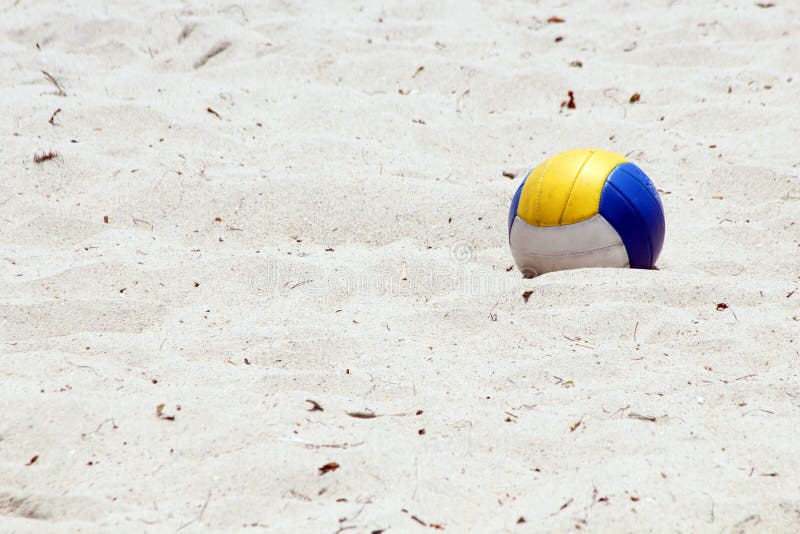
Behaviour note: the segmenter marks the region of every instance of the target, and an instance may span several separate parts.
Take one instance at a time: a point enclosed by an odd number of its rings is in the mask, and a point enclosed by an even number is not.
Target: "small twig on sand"
[[[295,437],[291,438],[276,438],[282,441],[286,441],[301,444],[307,448],[312,449],[332,448],[337,449],[345,449],[357,447],[362,445],[366,442],[362,441],[353,443],[314,443]]]
[[[761,408],[753,408],[742,413],[742,416],[746,416],[752,413],[758,412],[765,413],[771,415],[775,415],[775,411],[768,410]]]
[[[186,523],[179,527],[176,531],[177,532],[181,530],[194,523],[201,521],[204,513],[210,500],[211,490],[209,489],[206,499],[198,515],[196,518]]]
[[[135,217],[131,219],[135,226],[136,225],[142,224],[147,225],[152,231],[153,226],[150,222],[145,220],[136,218]]]
[[[61,108],[57,108],[52,114],[49,120],[48,119],[48,123],[54,126],[56,126],[55,121],[54,123],[56,115],[61,112]]]
[[[54,85],[57,91],[54,95],[66,97],[67,95],[63,88],[57,80],[52,75],[42,69],[41,71],[47,80]]]
[[[325,448],[346,449],[359,446],[366,442],[362,441],[361,442],[351,443],[343,443],[339,444],[335,443],[331,444],[317,444],[309,443],[305,444],[306,448],[315,449]]]
[[[72,366],[82,369],[86,369],[94,373],[95,375],[100,376],[100,374],[97,370],[90,366],[86,365],[82,365],[71,362],[73,361],[66,360],[66,364],[67,363]]]
[[[379,415],[371,412],[346,412],[347,415],[354,418],[365,419],[370,419],[374,418],[379,417]]]
[[[222,41],[218,43],[202,56],[199,60],[194,63],[194,68],[197,69],[203,66],[211,59],[224,51],[231,46],[232,43],[229,41]]]
[[[81,438],[85,438],[88,436],[99,432],[102,427],[107,423],[111,422],[113,430],[118,428],[114,418],[108,418],[99,424],[95,430],[90,432],[81,434]]]
[[[705,495],[709,496],[709,497],[711,501],[711,505],[709,523],[713,523],[715,520],[715,503],[713,498],[710,493],[704,492]]]
[[[183,26],[182,30],[178,37],[177,42],[179,43],[186,39],[196,28],[196,23],[190,23]]]
[[[574,498],[570,498],[564,503],[560,506],[559,510],[549,515],[553,516],[557,514],[565,509],[570,506],[574,500]]]

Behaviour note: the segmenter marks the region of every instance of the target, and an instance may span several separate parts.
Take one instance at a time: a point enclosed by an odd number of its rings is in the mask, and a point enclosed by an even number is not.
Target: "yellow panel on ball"
[[[521,219],[532,225],[539,226],[554,226],[577,223],[590,218],[598,213],[601,192],[609,173],[620,164],[628,161],[624,156],[608,151],[592,149],[574,149],[556,155],[546,161],[533,170],[528,177],[521,193],[517,214]]]

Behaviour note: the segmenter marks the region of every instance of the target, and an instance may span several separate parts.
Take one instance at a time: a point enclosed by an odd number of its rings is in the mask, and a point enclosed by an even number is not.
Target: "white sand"
[[[134,2],[2,0],[0,23],[0,175],[0,531],[142,531],[265,530],[273,532],[423,532],[438,524],[448,532],[555,530],[724,532],[800,530],[800,289],[800,240],[800,40],[798,3],[785,0],[763,9],[751,1],[657,1],[645,10],[632,2],[455,2],[411,7],[405,2]],[[669,231],[658,271],[584,270],[521,280],[507,249],[506,209],[519,180],[504,178],[566,148],[592,146],[630,154],[662,190]],[[232,45],[198,69],[192,64],[222,40]],[[68,94],[58,97],[39,70],[51,72]],[[37,150],[56,150],[62,158],[34,165]],[[575,91],[577,109],[561,111],[568,89]],[[381,414],[372,420],[349,417],[354,410]],[[341,467],[322,476],[317,469],[331,461]],[[311,413],[309,398],[325,408]]]

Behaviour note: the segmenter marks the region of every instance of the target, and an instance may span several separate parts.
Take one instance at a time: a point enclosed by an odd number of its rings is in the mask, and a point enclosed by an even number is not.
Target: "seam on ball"
[[[593,150],[589,150],[589,154],[582,163],[577,172],[573,178],[569,192],[561,213],[559,217],[557,225],[561,225],[563,221],[563,218],[572,196],[576,182],[580,179],[581,172],[585,166],[594,154],[596,152]]]
[[[540,254],[528,252],[524,253],[524,256],[529,257],[562,257],[583,255],[588,254],[599,251],[610,249],[617,247],[621,247],[624,249],[624,243],[618,243],[610,245],[589,250],[582,251],[578,252],[557,254]]]

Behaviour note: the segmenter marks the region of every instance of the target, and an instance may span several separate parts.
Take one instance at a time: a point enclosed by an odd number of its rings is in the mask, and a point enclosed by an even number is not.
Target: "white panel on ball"
[[[533,226],[516,216],[510,235],[510,246],[515,262],[522,273],[528,276],[536,276],[553,271],[589,267],[607,267],[620,268],[629,266],[628,256],[621,238],[614,229],[599,213],[590,219],[569,225],[544,227]]]

